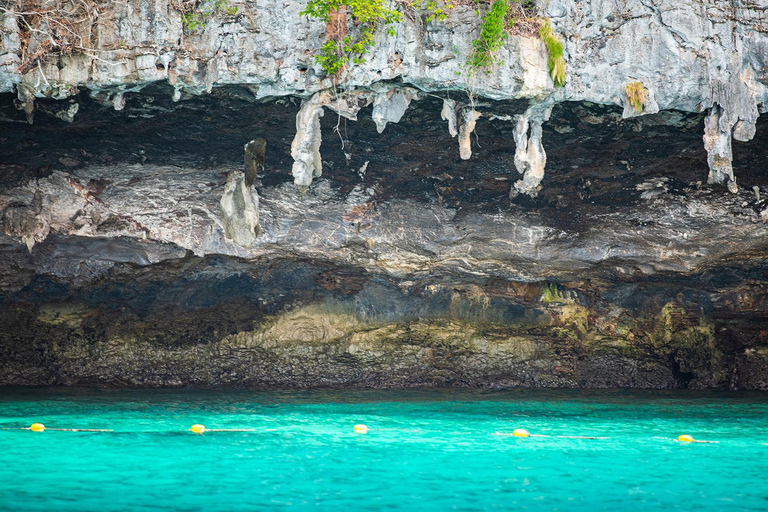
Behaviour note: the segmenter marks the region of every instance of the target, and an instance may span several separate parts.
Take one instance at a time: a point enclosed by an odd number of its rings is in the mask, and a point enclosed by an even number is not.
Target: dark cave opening
[[[170,85],[157,83],[136,93],[125,93],[125,109],[116,112],[107,101],[100,103],[84,92],[67,101],[37,100],[34,125],[27,124],[23,112],[15,109],[12,95],[0,96],[0,155],[2,183],[7,185],[29,177],[41,177],[53,170],[71,170],[92,165],[108,166],[115,163],[207,168],[221,166],[241,167],[244,144],[257,136],[267,140],[266,167],[261,186],[274,186],[291,180],[291,145],[300,98],[290,97],[256,101],[247,89],[236,86],[216,87],[210,95],[188,97],[174,103]],[[466,162],[458,157],[458,143],[448,135],[446,123],[440,119],[441,99],[432,95],[413,101],[401,121],[378,133],[371,117],[371,105],[359,111],[357,122],[345,119],[327,109],[322,121],[324,178],[343,195],[356,186],[375,187],[382,200],[394,197],[443,202],[448,206],[492,211],[509,207],[508,190],[519,177],[514,165],[513,122],[492,116],[522,114],[527,102],[482,102],[476,107],[482,114],[472,138],[473,156]],[[547,156],[547,169],[538,198],[518,197],[512,201],[528,209],[570,209],[584,205],[611,207],[636,201],[639,195],[635,187],[646,179],[668,177],[668,188],[674,192],[707,180],[706,154],[702,146],[703,115],[671,111],[623,121],[619,108],[568,102],[557,105],[545,126],[543,140]],[[734,144],[734,170],[741,186],[768,186],[768,146],[762,143],[768,135],[768,122],[761,118],[754,141]],[[74,103],[80,105],[72,124],[55,117]],[[369,161],[364,174],[358,171]]]

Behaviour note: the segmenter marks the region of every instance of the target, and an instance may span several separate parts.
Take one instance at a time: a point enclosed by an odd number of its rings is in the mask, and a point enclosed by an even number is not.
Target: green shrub
[[[427,23],[435,21],[444,21],[449,13],[455,6],[450,0],[446,1],[438,0],[411,0],[410,7],[427,11],[427,15],[425,19]]]
[[[505,19],[509,9],[509,5],[506,0],[495,0],[483,20],[479,37],[473,41],[473,49],[468,59],[467,64],[471,72],[483,69],[488,70],[495,64],[495,53],[503,46],[504,40],[507,36],[505,29]]]
[[[549,20],[545,20],[538,31],[547,48],[548,54],[548,69],[555,86],[560,87],[564,86],[566,78],[565,63],[563,57],[563,45],[555,35],[549,23]]]
[[[233,16],[237,14],[238,8],[229,4],[229,0],[205,0],[199,3],[191,10],[182,14],[181,19],[183,29],[188,33],[194,33],[204,28],[212,16],[219,14]]]
[[[342,7],[346,7],[346,13],[360,29],[360,37],[354,37],[346,34],[346,26],[343,30],[343,35],[331,35],[327,33],[327,40],[319,54],[314,57],[316,61],[328,75],[335,75],[341,72],[350,61],[357,64],[365,62],[365,57],[373,45],[376,30],[380,24],[390,25],[402,19],[402,15],[399,11],[388,8],[384,0],[311,0],[302,14],[312,18],[318,19],[328,24]],[[394,30],[388,26],[387,34],[394,36]]]
[[[559,303],[563,301],[556,283],[546,282],[542,288],[542,295],[540,299],[542,303],[548,304],[551,303]]]

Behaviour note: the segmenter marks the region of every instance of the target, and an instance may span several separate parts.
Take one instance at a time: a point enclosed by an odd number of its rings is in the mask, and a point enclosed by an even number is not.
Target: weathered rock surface
[[[260,231],[259,220],[259,198],[255,190],[246,184],[246,176],[237,170],[230,174],[220,201],[220,213],[224,229],[225,237],[243,247],[248,247],[254,244]]]
[[[766,388],[765,294],[754,290],[749,297],[743,288],[728,292],[722,282],[723,268],[713,269],[686,281],[667,275],[663,281],[587,284],[572,289],[553,283],[524,283],[478,277],[472,279],[414,273],[401,279],[327,261],[271,258],[250,261],[188,257],[151,265],[148,255],[175,256],[158,245],[70,238],[45,241],[30,254],[12,253],[18,267],[33,277],[24,287],[6,297],[0,320],[2,331],[0,381],[4,384],[49,384],[131,386],[223,385],[268,387],[365,386],[623,386],[665,388],[690,387]],[[765,271],[764,266],[752,269],[753,276]],[[34,269],[45,267],[48,274],[34,273]]]
[[[766,8],[753,3],[640,0],[627,2],[551,0],[541,9],[565,43],[568,76],[565,88],[554,88],[547,72],[545,47],[537,37],[510,36],[493,73],[469,75],[462,68],[478,30],[474,8],[457,7],[444,23],[402,22],[392,38],[378,33],[376,50],[366,63],[348,68],[336,89],[311,58],[325,37],[323,25],[300,18],[301,3],[237,2],[238,15],[215,17],[198,34],[185,33],[177,12],[165,1],[129,0],[94,18],[90,50],[46,57],[31,67],[23,64],[17,15],[4,9],[0,61],[0,384],[215,385],[275,387],[459,385],[463,386],[702,387],[768,389],[768,124],[758,116],[768,105]],[[624,87],[633,80],[649,89],[643,113],[628,107]],[[266,152],[249,154],[242,173],[244,145],[262,138]]]
[[[479,29],[474,7],[456,7],[445,21],[425,23],[418,16],[395,27],[395,37],[379,31],[375,50],[365,63],[350,67],[341,79],[344,88],[379,88],[380,82],[396,80],[424,91],[471,91],[476,98],[524,99],[549,105],[565,101],[585,101],[608,105],[626,104],[624,88],[628,80],[640,81],[649,92],[646,115],[662,110],[712,113],[706,137],[712,182],[736,187],[729,170],[731,137],[744,142],[753,138],[759,112],[768,109],[767,67],[768,25],[766,7],[752,1],[740,6],[725,0],[629,0],[620,5],[610,0],[551,0],[538,9],[540,15],[549,17],[556,32],[564,39],[568,76],[565,88],[554,88],[547,74],[545,45],[535,37],[512,36],[499,54],[501,64],[489,74],[478,76],[466,71],[465,62]],[[124,94],[163,80],[172,85],[174,98],[203,93],[225,84],[243,84],[255,98],[295,95],[305,97],[334,87],[334,78],[324,76],[312,56],[324,39],[324,24],[301,17],[302,2],[231,2],[238,14],[214,16],[196,33],[186,31],[171,1],[133,0],[103,7],[89,28],[93,41],[86,50],[59,57],[51,55],[35,66],[23,66],[17,12],[23,12],[21,0],[15,0],[3,14],[3,41],[0,57],[0,93],[14,91],[31,120],[34,98],[66,98],[85,87],[97,99],[120,110],[124,105]],[[312,176],[321,173],[312,154],[318,139],[303,130],[315,131],[318,106],[309,102],[298,122],[294,174],[299,185],[308,186]],[[408,93],[378,91],[374,112],[379,128],[399,118],[409,102]],[[47,36],[34,33],[26,54],[35,53]],[[534,171],[523,186],[522,190],[531,190]],[[75,108],[61,112],[68,118],[77,114]],[[383,98],[387,98],[386,117],[382,117]]]

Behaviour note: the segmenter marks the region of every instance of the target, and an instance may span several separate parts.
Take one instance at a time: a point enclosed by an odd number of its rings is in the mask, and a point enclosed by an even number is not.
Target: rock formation
[[[759,115],[768,109],[768,23],[761,5],[717,0],[548,1],[537,9],[563,41],[567,72],[565,87],[555,87],[548,73],[546,48],[533,29],[512,31],[489,72],[469,73],[465,66],[479,28],[475,7],[456,6],[442,22],[413,11],[389,33],[379,29],[371,55],[329,77],[314,58],[326,37],[324,24],[300,16],[303,3],[229,0],[233,8],[209,17],[201,28],[186,27],[176,2],[133,0],[98,3],[69,20],[85,38],[61,39],[44,13],[33,20],[20,0],[0,5],[0,333],[0,384],[213,385],[273,387],[463,385],[591,386],[768,388],[768,149],[768,123]],[[625,88],[638,81],[646,92],[642,110],[630,105]]]
[[[259,170],[263,173],[265,169],[266,140],[262,138],[258,138],[249,142],[244,148],[244,162],[245,184],[248,187],[252,187],[256,180]]]
[[[304,102],[296,118],[296,134],[291,149],[291,155],[294,160],[292,171],[296,185],[305,189],[311,184],[313,179],[322,175],[322,160],[320,154],[320,148],[322,137],[320,126],[320,118],[323,114],[323,109],[317,102],[317,95],[308,101]]]
[[[235,170],[230,176],[225,186],[223,195],[220,202],[220,213],[224,228],[225,237],[246,248],[255,243],[260,230],[259,223],[259,202],[257,193],[247,183],[246,175]]]

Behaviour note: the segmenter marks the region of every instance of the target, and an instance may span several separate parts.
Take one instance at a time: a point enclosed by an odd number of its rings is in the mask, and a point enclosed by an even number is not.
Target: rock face
[[[302,3],[230,2],[238,10],[214,16],[191,34],[170,2],[131,0],[97,5],[86,17],[90,37],[65,54],[40,52],[45,36],[21,31],[21,4],[1,11],[0,76],[0,383],[135,386],[221,385],[265,387],[360,386],[612,386],[768,389],[768,124],[758,116],[768,106],[768,32],[765,8],[753,3],[648,0],[627,2],[552,0],[538,8],[565,43],[566,85],[556,89],[548,75],[546,49],[536,35],[512,34],[498,56],[501,62],[489,73],[468,73],[464,65],[479,29],[474,8],[456,7],[444,22],[427,22],[418,14],[395,27],[395,37],[379,31],[372,56],[335,77],[325,77],[312,56],[325,39],[324,25],[301,18]],[[641,112],[628,103],[626,86],[639,81],[648,93]]]
[[[751,2],[737,5],[728,0],[631,0],[619,5],[610,0],[551,0],[538,7],[538,15],[550,18],[554,31],[563,36],[568,74],[565,88],[554,88],[546,69],[546,48],[535,36],[512,36],[499,54],[500,63],[488,76],[469,73],[464,65],[480,26],[473,7],[456,7],[443,22],[426,22],[415,12],[395,29],[395,36],[378,31],[375,50],[365,63],[351,66],[340,79],[344,89],[365,88],[376,90],[381,82],[394,80],[428,92],[470,91],[475,98],[526,99],[534,104],[585,101],[608,105],[627,104],[624,89],[629,79],[641,82],[648,91],[647,115],[662,110],[711,113],[704,144],[710,155],[710,181],[735,187],[730,168],[729,140],[752,140],[759,112],[768,109],[767,66],[768,29],[764,6]],[[31,35],[23,53],[20,33],[22,1],[17,0],[3,13],[3,38],[0,52],[0,93],[16,91],[19,103],[32,120],[35,98],[67,98],[85,86],[95,98],[118,109],[123,108],[125,91],[136,91],[160,80],[172,84],[174,98],[203,93],[223,84],[243,84],[256,99],[293,95],[306,97],[335,87],[339,79],[325,76],[312,57],[326,37],[324,25],[301,16],[301,2],[231,2],[231,10],[213,17],[193,34],[183,26],[181,14],[170,0],[155,2],[133,0],[95,7],[87,29],[92,41],[75,46],[73,54],[30,59],[48,39],[45,30]],[[321,172],[314,157],[316,119],[323,111],[310,99],[297,120],[294,174],[299,185],[307,187],[312,176]],[[409,92],[377,92],[374,112],[379,128],[399,118],[409,103]],[[530,191],[535,171],[522,188]],[[60,111],[67,118],[76,115],[76,110]],[[462,156],[470,150],[462,145]]]

